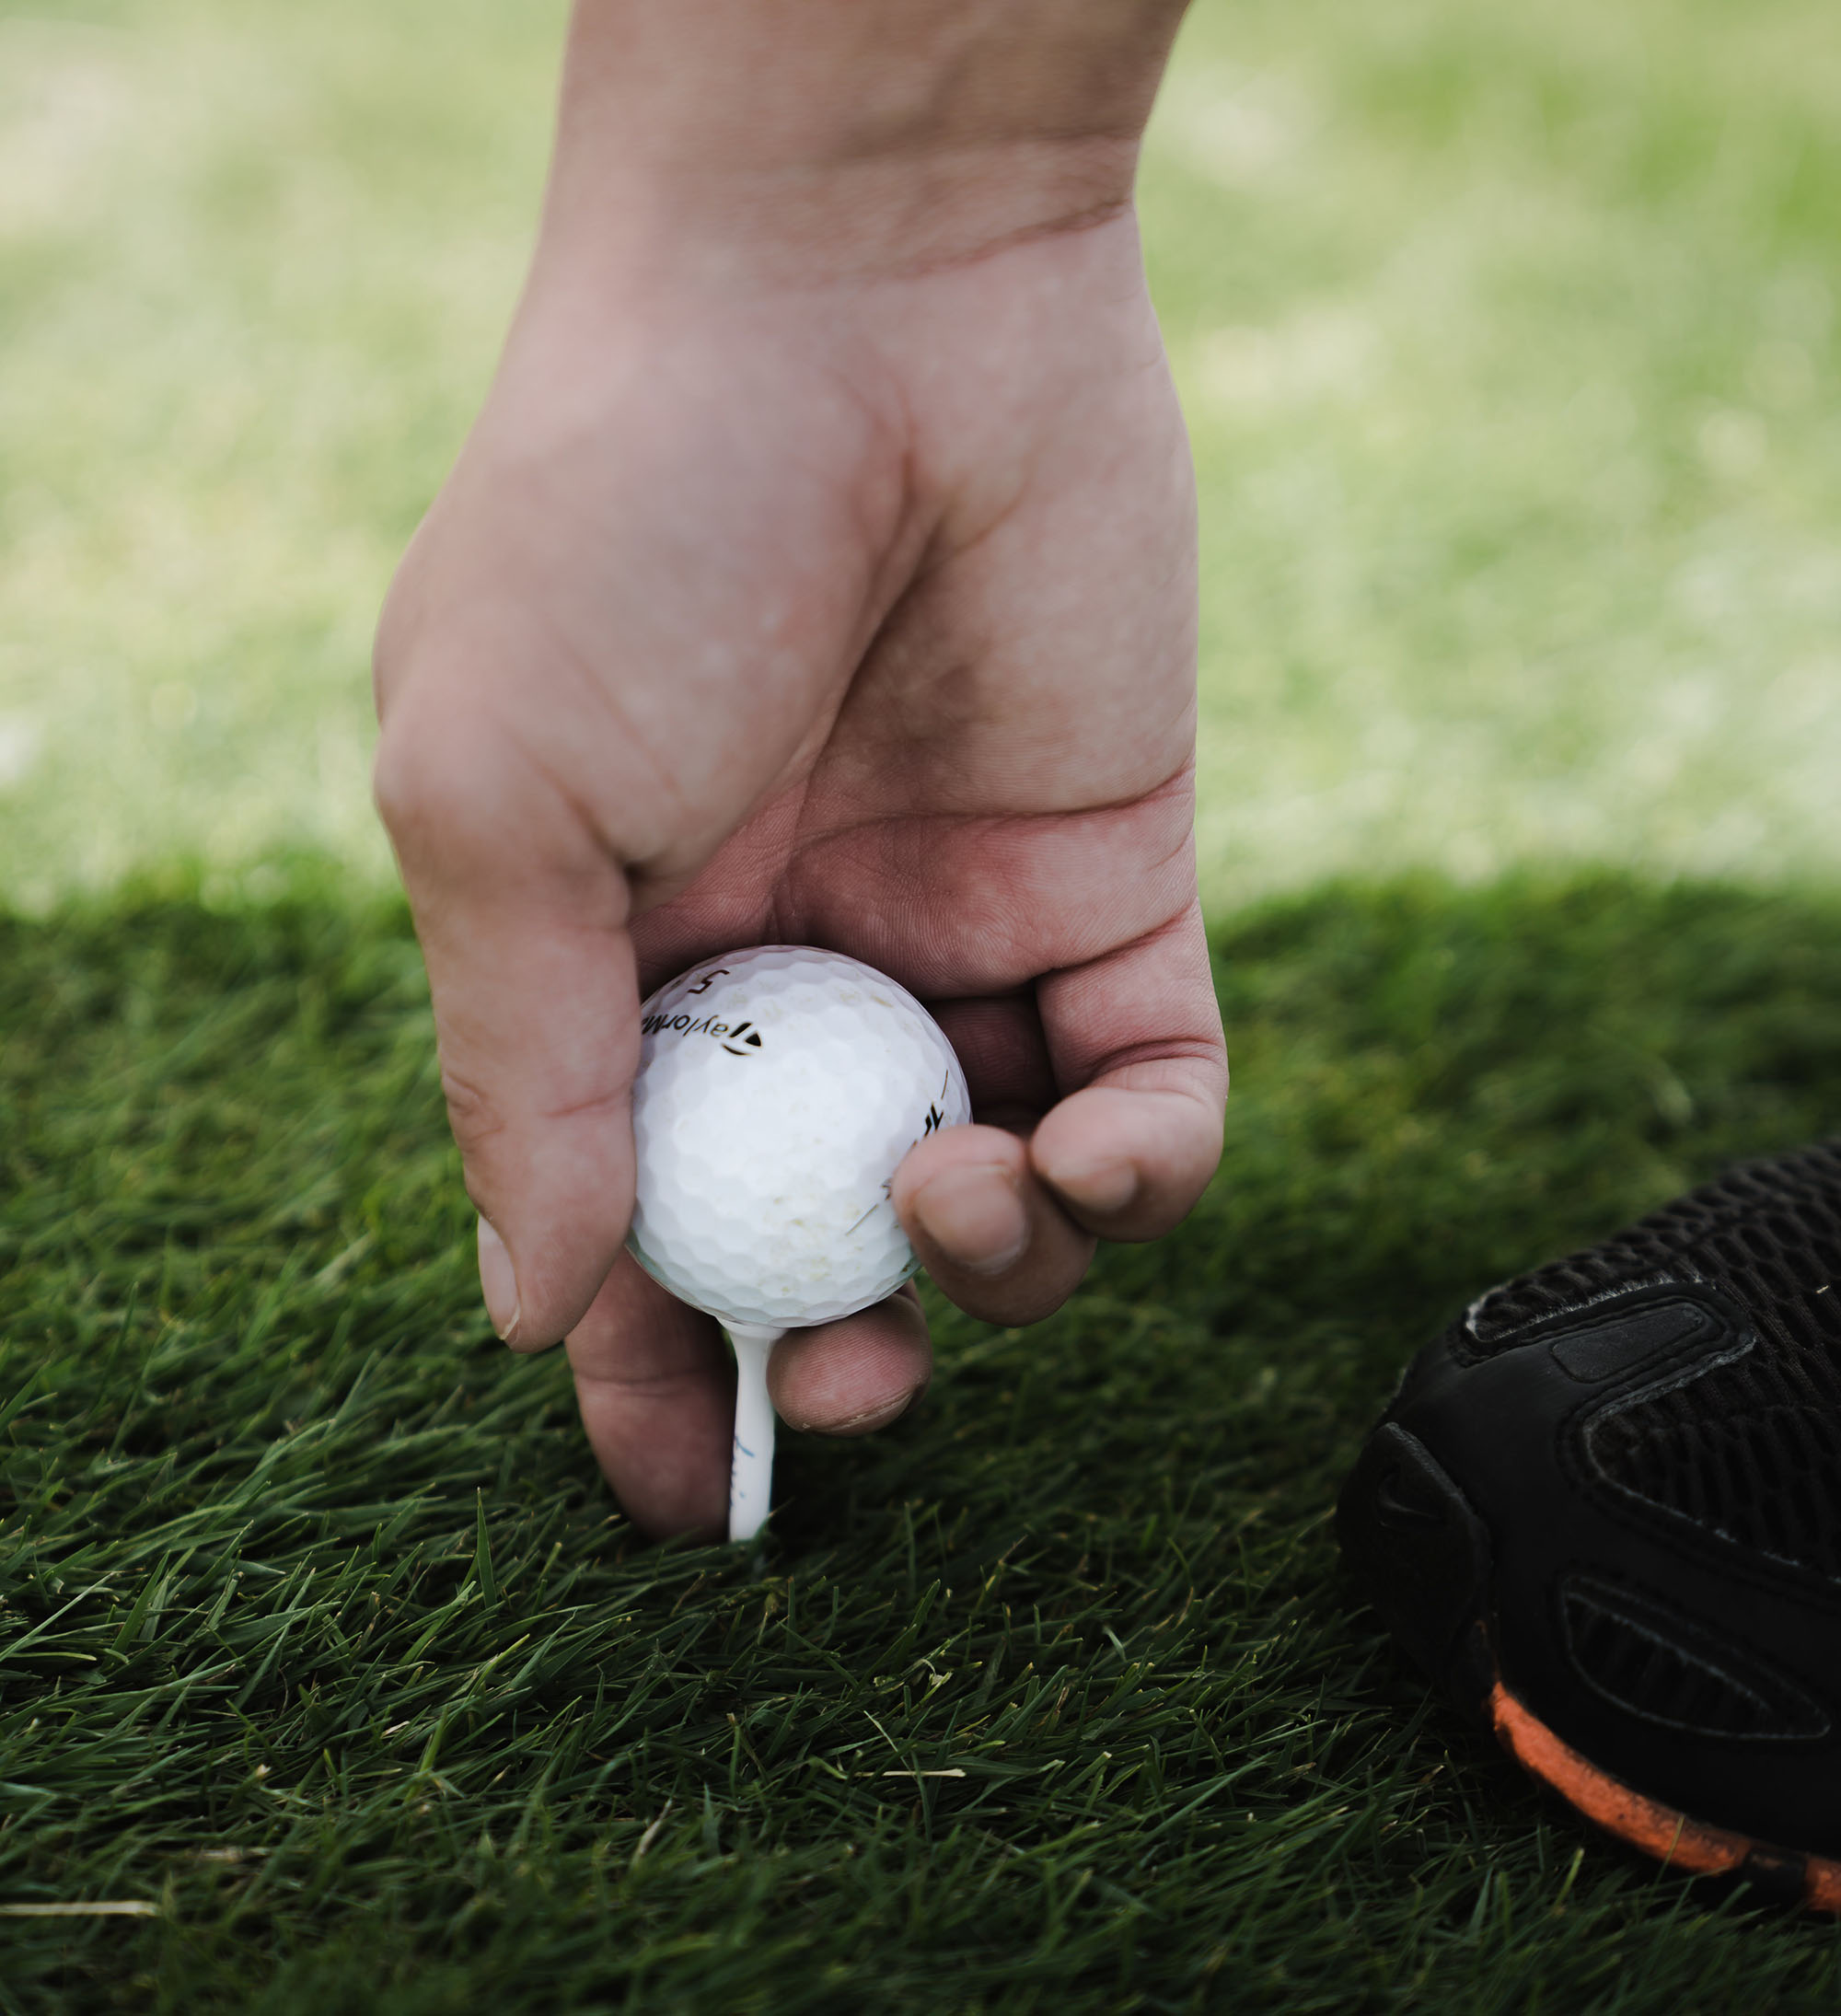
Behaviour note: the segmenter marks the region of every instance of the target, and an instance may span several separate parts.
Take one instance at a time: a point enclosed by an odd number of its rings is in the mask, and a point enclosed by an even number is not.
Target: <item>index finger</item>
[[[482,708],[424,705],[412,693],[388,722],[377,765],[376,795],[398,853],[430,978],[443,1085],[469,1194],[480,1212],[481,1283],[495,1330],[515,1349],[541,1349],[561,1340],[585,1313],[621,1249],[633,1197],[633,1147],[627,1106],[638,1055],[638,998],[624,875],[573,817],[566,800]]]

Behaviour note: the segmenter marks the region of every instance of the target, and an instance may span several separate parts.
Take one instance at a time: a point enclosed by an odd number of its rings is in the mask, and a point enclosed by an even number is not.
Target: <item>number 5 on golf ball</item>
[[[632,1097],[638,1188],[628,1245],[642,1267],[672,1293],[722,1323],[736,1352],[737,1385],[729,1526],[731,1541],[753,1539],[769,1512],[775,1424],[766,1384],[769,1354],[785,1330],[832,1321],[882,1302],[913,1274],[918,1263],[890,1200],[890,1183],[902,1156],[925,1135],[971,1119],[965,1073],[943,1031],[911,993],[870,967],[841,955],[806,947],[767,944],[706,961],[664,986],[643,1004],[641,1058]]]

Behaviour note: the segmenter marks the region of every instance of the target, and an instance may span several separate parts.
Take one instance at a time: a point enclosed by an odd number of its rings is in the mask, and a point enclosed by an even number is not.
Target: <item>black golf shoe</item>
[[[1614,1835],[1685,1871],[1731,1873],[1819,1909],[1841,1912],[1841,1142],[1742,1167],[1601,1244],[1489,1291],[1414,1361],[1342,1490],[1337,1523],[1345,1557],[1400,1644],[1459,1704],[1484,1718],[1523,1766]]]

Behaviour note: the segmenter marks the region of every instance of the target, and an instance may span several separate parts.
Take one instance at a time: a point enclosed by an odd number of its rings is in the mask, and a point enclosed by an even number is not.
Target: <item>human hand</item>
[[[965,1060],[979,1123],[922,1142],[897,1173],[894,1202],[937,1285],[976,1316],[1019,1324],[1048,1313],[1078,1284],[1096,1238],[1154,1238],[1187,1212],[1217,1160],[1226,1067],[1196,899],[1191,846],[1195,529],[1186,443],[1123,202],[1047,210],[1010,229],[981,175],[914,259],[915,226],[840,200],[834,231],[809,203],[793,231],[766,227],[757,173],[735,200],[622,204],[613,226],[586,196],[565,140],[534,276],[485,412],[398,576],[378,640],[379,800],[399,855],[430,968],[448,1105],[481,1218],[481,1279],[493,1324],[519,1350],[567,1339],[594,1451],[634,1521],[654,1533],[720,1529],[728,1468],[731,1379],[715,1324],[669,1298],[620,1253],[633,1189],[628,1107],[641,995],[699,957],[763,940],[834,945],[888,971],[931,1004]],[[908,1293],[854,1318],[787,1337],[771,1362],[774,1403],[793,1426],[861,1432],[901,1413],[929,1376],[925,1325]],[[614,163],[650,199],[658,176]]]

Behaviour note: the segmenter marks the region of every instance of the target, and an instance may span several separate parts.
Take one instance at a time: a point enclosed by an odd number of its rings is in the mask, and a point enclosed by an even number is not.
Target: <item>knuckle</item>
[[[507,1123],[502,1107],[485,1087],[444,1061],[441,1071],[441,1083],[452,1130],[464,1158],[470,1159],[475,1152],[504,1131]]]
[[[373,772],[373,793],[380,817],[394,839],[412,840],[423,833],[444,835],[465,828],[478,810],[483,781],[499,759],[492,747],[495,737],[479,732],[467,710],[460,708],[443,713],[417,705],[396,713],[381,733]]]

